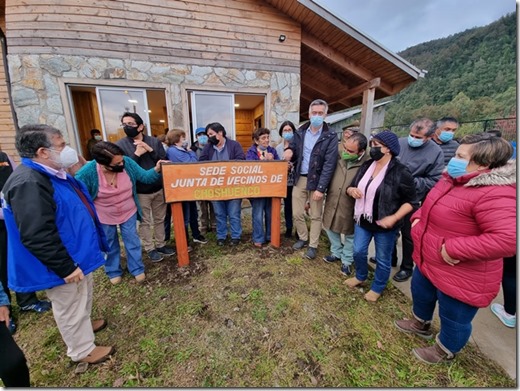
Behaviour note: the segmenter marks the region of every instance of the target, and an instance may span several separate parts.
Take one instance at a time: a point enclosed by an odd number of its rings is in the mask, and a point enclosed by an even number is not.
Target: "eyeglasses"
[[[122,127],[127,126],[135,127],[138,126],[137,123],[133,122],[129,122],[127,123],[122,123],[121,125]]]

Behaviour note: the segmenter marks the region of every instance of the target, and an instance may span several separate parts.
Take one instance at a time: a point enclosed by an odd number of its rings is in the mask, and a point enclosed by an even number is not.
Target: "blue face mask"
[[[284,140],[289,141],[291,141],[292,140],[294,136],[293,132],[284,132],[282,135],[284,139]]]
[[[317,128],[321,127],[324,121],[324,118],[321,116],[311,116],[310,120],[311,126]]]
[[[446,143],[452,140],[454,136],[454,132],[446,131],[441,131],[439,138],[441,142]]]
[[[409,135],[408,138],[408,143],[410,147],[415,148],[419,147],[423,145],[423,140],[421,139],[417,139]]]
[[[456,178],[461,176],[467,174],[466,170],[469,163],[468,161],[463,159],[459,159],[454,157],[449,162],[447,166],[447,171],[449,175],[453,178]]]
[[[198,140],[198,143],[202,146],[207,144],[208,140],[208,136],[204,135],[200,135],[202,136],[199,136],[197,140]]]
[[[267,147],[265,146],[258,145],[258,149],[262,151],[266,151],[267,149]]]

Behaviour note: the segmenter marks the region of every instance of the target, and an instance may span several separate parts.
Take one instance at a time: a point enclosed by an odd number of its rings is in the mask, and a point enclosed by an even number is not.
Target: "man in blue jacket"
[[[84,185],[66,173],[65,169],[77,162],[77,153],[65,143],[60,131],[47,125],[26,125],[20,129],[16,136],[16,148],[22,160],[5,184],[2,192],[5,223],[8,231],[8,266],[9,288],[17,292],[31,292],[45,289],[47,296],[51,301],[53,313],[58,328],[67,347],[67,355],[74,361],[95,364],[106,360],[114,351],[113,346],[95,346],[93,333],[107,325],[104,320],[91,321],[93,286],[92,272],[105,263],[103,252],[108,250],[107,242],[90,197]]]
[[[324,121],[328,110],[328,104],[323,100],[317,99],[310,103],[309,112],[309,122],[301,126],[295,134],[291,143],[284,153],[284,160],[293,161],[295,168],[295,184],[292,195],[294,224],[296,228],[299,239],[292,247],[297,250],[309,246],[305,255],[307,259],[315,259],[322,226],[322,209],[325,193],[333,176],[338,158],[338,144],[336,132],[330,130]],[[305,220],[305,205],[309,202],[311,223],[309,232]]]

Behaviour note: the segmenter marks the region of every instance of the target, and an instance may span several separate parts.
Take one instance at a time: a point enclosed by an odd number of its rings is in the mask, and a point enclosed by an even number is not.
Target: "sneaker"
[[[217,245],[221,247],[225,245],[225,239],[218,239],[217,241]]]
[[[493,303],[490,308],[491,310],[499,319],[505,326],[511,328],[515,328],[516,324],[516,315],[511,315],[506,312],[503,305],[497,303]]]
[[[96,346],[87,356],[78,362],[84,362],[90,364],[97,364],[106,361],[115,351],[114,347],[110,346]]]
[[[341,269],[341,273],[346,276],[350,276],[352,273],[352,271],[350,265],[348,265],[342,264]]]
[[[317,253],[317,249],[312,247],[309,247],[306,252],[305,255],[306,258],[311,260],[316,258]]]
[[[41,300],[34,303],[34,304],[21,307],[20,309],[25,312],[29,311],[33,311],[38,313],[42,313],[50,310],[51,308],[51,302],[49,301]]]
[[[341,259],[333,255],[328,255],[324,257],[323,256],[323,261],[327,262],[328,263],[332,263],[340,261]]]
[[[420,348],[416,348],[412,350],[412,351],[416,358],[425,363],[430,364],[435,364],[449,362],[454,358],[454,354],[450,353],[447,353],[444,349],[440,347],[438,343],[436,343],[433,345],[428,347]]]
[[[230,244],[230,246],[238,246],[240,243],[240,239],[231,239]]]
[[[151,261],[155,263],[155,262],[159,262],[163,260],[163,256],[160,255],[158,251],[154,249],[148,252],[148,255]]]
[[[175,250],[172,247],[168,246],[165,245],[165,246],[157,248],[156,249],[157,252],[164,255],[173,255],[175,254]]]
[[[207,244],[208,242],[208,241],[204,236],[200,235],[199,237],[193,238],[193,242],[203,244]]]
[[[308,246],[308,241],[300,240],[299,240],[291,247],[295,250],[299,250],[307,246]]]

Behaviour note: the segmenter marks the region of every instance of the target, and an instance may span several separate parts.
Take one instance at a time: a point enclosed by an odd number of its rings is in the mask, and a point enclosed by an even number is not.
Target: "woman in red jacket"
[[[422,206],[412,217],[412,235],[414,246],[413,260],[417,264],[412,277],[413,319],[398,320],[394,323],[399,330],[429,339],[433,336],[430,326],[436,304],[439,303],[440,330],[434,345],[424,348],[414,348],[413,353],[419,359],[430,364],[451,360],[466,344],[471,334],[472,327],[471,323],[479,308],[487,307],[499,292],[502,274],[502,258],[516,254],[516,164],[510,160],[513,150],[509,143],[503,139],[483,134],[465,135],[441,179],[429,193]]]

